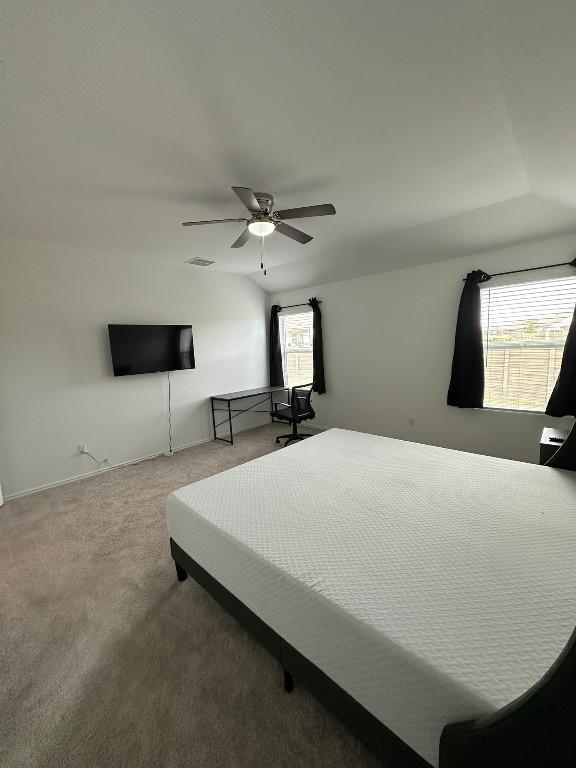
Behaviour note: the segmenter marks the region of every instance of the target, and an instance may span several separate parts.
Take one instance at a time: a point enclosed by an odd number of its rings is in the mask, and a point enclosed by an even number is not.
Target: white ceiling
[[[257,240],[236,251],[228,247],[242,229],[235,223],[182,229],[183,220],[243,216],[243,208],[228,187],[239,184],[275,194],[279,208],[333,201],[337,216],[292,222],[315,237],[306,247],[273,233],[266,241],[269,277],[252,277],[270,292],[476,252],[526,240],[576,231],[576,2],[569,0],[199,0],[98,0],[3,0],[0,15],[1,159],[0,224],[3,235],[101,249],[178,263],[197,256],[217,261],[213,268],[251,275],[259,265]]]

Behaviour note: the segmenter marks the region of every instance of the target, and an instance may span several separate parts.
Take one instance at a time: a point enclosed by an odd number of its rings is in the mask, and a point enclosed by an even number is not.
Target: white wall
[[[536,414],[481,410],[462,410],[445,405],[450,375],[456,319],[463,278],[470,269],[477,267],[493,272],[572,260],[576,253],[576,237],[571,236],[514,247],[473,257],[454,259],[418,267],[388,272],[274,295],[272,303],[293,304],[315,295],[322,300],[327,394],[315,398],[316,424],[349,428],[479,453],[527,461],[538,461],[539,437],[543,426],[570,427],[573,421]]]
[[[211,394],[266,384],[266,295],[245,277],[205,271],[190,266],[118,254],[84,251],[44,244],[11,242],[0,245],[0,479],[5,496],[94,471],[96,467],[88,457],[79,455],[76,447],[84,441],[97,457],[108,457],[113,465],[167,450],[167,374],[113,378],[107,332],[107,323],[169,323],[193,325],[197,369],[172,373],[173,445],[180,446],[201,441],[211,436],[211,420],[207,397]],[[239,423],[240,427],[267,419],[261,414]]]

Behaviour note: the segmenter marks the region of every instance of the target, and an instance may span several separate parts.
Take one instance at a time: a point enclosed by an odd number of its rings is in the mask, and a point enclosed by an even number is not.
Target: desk
[[[544,464],[552,457],[568,436],[568,431],[545,427],[542,432],[540,443],[540,464]]]
[[[211,403],[213,430],[214,440],[220,440],[233,445],[232,420],[238,416],[247,412],[260,413],[271,413],[273,409],[273,396],[275,392],[287,392],[289,388],[282,386],[276,386],[274,387],[263,387],[211,396]],[[245,408],[232,408],[233,402],[255,397],[262,396],[262,399]],[[217,431],[218,427],[228,422],[229,438],[217,437]],[[217,423],[215,415],[219,411],[223,411],[227,413],[227,417],[221,421]],[[269,406],[266,410],[257,410],[258,406],[268,402]],[[215,403],[226,403],[225,407],[215,407]]]

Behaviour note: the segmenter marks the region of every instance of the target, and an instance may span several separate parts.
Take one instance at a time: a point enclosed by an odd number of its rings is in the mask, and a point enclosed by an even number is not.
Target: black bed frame
[[[489,717],[446,725],[442,733],[439,748],[439,768],[576,768],[576,628],[565,649],[546,675],[519,699]],[[429,764],[316,666],[288,643],[186,553],[174,540],[170,539],[171,553],[175,562],[178,581],[184,581],[189,574],[238,621],[280,662],[284,671],[284,685],[287,692],[292,691],[294,678],[303,683],[309,691],[390,768],[431,768]]]

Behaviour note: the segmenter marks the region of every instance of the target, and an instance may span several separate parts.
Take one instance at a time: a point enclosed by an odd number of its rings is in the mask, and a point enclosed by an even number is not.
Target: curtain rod
[[[310,306],[310,305],[307,301],[306,303],[298,304],[283,306],[279,309],[283,310],[289,308],[301,307],[306,306]],[[320,305],[322,302],[320,299],[318,302]]]
[[[576,258],[571,261],[536,267],[519,269],[515,270],[491,274],[490,277],[494,277],[526,272],[559,267],[564,266],[572,266],[576,267]],[[467,278],[463,278],[464,283]]]

